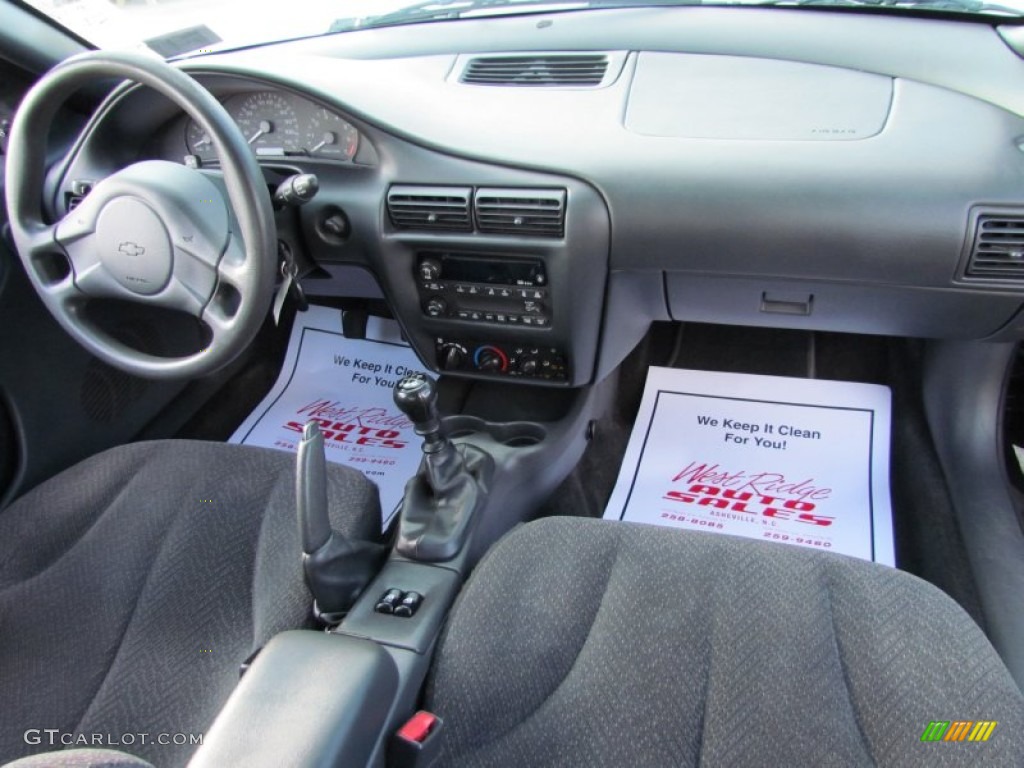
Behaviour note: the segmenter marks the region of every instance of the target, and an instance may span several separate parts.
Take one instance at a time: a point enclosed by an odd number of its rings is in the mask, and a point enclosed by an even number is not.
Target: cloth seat
[[[295,508],[294,457],[280,451],[193,441],[162,441],[121,446],[86,460],[21,497],[0,515],[0,762],[68,746],[64,755],[41,756],[31,764],[106,765],[134,764],[116,749],[162,767],[184,764],[238,681],[239,665],[276,633],[309,624],[311,600],[304,582]],[[332,465],[329,469],[329,498],[333,527],[353,538],[380,541],[380,511],[377,488],[359,472]]]
[[[1024,700],[1019,689],[978,626],[943,592],[904,572],[842,556],[736,537],[593,520],[549,518],[520,527],[496,545],[480,564],[454,607],[428,681],[425,706],[444,719],[441,766],[533,767],[809,766],[1024,765]],[[922,742],[923,733],[932,721],[997,721],[988,742]]]

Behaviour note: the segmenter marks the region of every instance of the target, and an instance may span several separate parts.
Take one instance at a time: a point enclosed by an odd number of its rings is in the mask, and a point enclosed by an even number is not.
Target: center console
[[[390,179],[380,212],[381,237],[375,244],[370,266],[413,348],[431,370],[458,377],[508,381],[550,387],[579,387],[593,382],[608,275],[610,222],[607,206],[593,187],[568,177],[486,165],[454,158],[425,161],[416,149],[401,144],[395,166],[403,175]]]
[[[416,255],[415,274],[422,313],[427,318],[462,321],[480,328],[481,335],[438,336],[433,347],[438,369],[448,373],[477,373],[562,383],[571,379],[565,350],[536,343],[525,337],[507,343],[488,339],[488,328],[548,328],[552,323],[554,312],[546,265],[543,259],[527,256],[513,256],[433,251],[424,251]]]

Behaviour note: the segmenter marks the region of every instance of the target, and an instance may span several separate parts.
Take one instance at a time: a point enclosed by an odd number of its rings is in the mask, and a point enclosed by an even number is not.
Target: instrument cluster
[[[282,91],[267,90],[235,94],[224,100],[223,105],[238,126],[258,157],[284,157],[295,156],[351,162],[359,149],[360,134],[353,125],[332,111],[298,95]],[[189,153],[203,162],[217,161],[217,151],[211,138],[195,121],[189,120],[185,131],[185,142]]]

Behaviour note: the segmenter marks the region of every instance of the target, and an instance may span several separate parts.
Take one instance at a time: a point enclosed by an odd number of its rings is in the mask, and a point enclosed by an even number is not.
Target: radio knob
[[[426,306],[426,313],[432,317],[440,317],[444,315],[447,309],[447,302],[442,298],[438,296],[430,298]]]
[[[441,263],[437,259],[427,258],[420,262],[419,271],[421,279],[428,281],[436,280],[441,275],[442,269]]]

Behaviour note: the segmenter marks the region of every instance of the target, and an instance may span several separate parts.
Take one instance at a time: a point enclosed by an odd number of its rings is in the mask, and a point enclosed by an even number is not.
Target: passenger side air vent
[[[593,87],[601,85],[608,69],[608,57],[604,54],[544,54],[542,55],[488,56],[476,57],[469,60],[460,78],[461,83],[473,85],[524,87]]]
[[[974,233],[974,241],[966,271],[966,276],[1002,279],[1024,279],[1024,210],[1020,216],[1007,215],[983,214],[978,217]]]
[[[564,230],[565,190],[482,188],[476,191],[475,204],[478,231],[485,233],[537,235],[555,237],[562,237]]]
[[[419,186],[391,186],[387,198],[387,206],[389,217],[396,228],[406,230],[425,230],[470,231],[472,227],[470,204],[473,189],[466,187]]]

